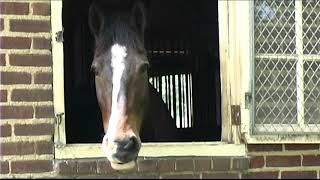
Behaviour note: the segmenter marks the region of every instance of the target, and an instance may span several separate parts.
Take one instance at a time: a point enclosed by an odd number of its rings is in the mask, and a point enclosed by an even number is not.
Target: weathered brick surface
[[[212,162],[210,157],[208,158],[201,158],[195,159],[194,164],[195,162],[195,171],[210,171],[211,169],[211,162]]]
[[[0,18],[0,31],[3,31],[4,29],[4,22],[3,18]]]
[[[315,171],[284,171],[282,172],[281,173],[281,179],[316,179],[317,177],[317,172]]]
[[[248,151],[251,152],[260,152],[277,151],[282,151],[282,144],[248,144],[247,147]]]
[[[178,159],[177,158],[175,167],[176,171],[194,171],[195,167],[194,169],[194,163],[193,159],[189,158],[191,159]]]
[[[38,84],[52,84],[53,80],[53,74],[51,73],[37,73],[36,75],[35,73],[35,77],[34,81],[36,81],[33,83]]]
[[[249,167],[249,163],[247,158],[234,158],[233,161],[232,166],[232,170],[239,170],[248,169]]]
[[[280,172],[277,171],[273,172],[255,172],[245,173],[242,175],[242,179],[278,179],[279,173]]]
[[[60,161],[56,162],[57,167],[56,169],[58,174],[64,176],[64,175],[67,176],[71,176],[76,174],[77,172],[77,163],[73,161],[69,160],[69,161],[67,160],[65,161]]]
[[[250,162],[250,168],[260,168],[264,167],[265,163],[264,161],[264,157],[262,156],[253,156],[255,157],[251,157]]]
[[[97,165],[95,161],[90,161],[88,162],[78,162],[77,167],[77,173],[80,174],[96,174],[97,172],[96,173],[97,169]]]
[[[222,173],[216,173],[212,172],[214,173],[203,173],[202,176],[203,179],[239,179],[239,174],[237,173],[233,173],[229,172],[231,173],[226,172]]]
[[[35,109],[35,117],[38,118],[54,118],[54,110],[53,106],[37,106]]]
[[[53,154],[54,150],[53,142],[51,141],[38,141],[40,142],[36,142],[35,145],[35,153],[40,155],[47,154]]]
[[[157,172],[158,166],[158,165],[157,161],[153,160],[140,160],[137,162],[138,166],[138,171],[141,172]]]
[[[33,15],[41,15],[46,16],[50,15],[50,4],[48,3],[32,3]]]
[[[110,164],[107,160],[104,161],[98,161],[97,164],[97,173],[100,174],[109,174],[114,173],[117,171],[113,169],[112,168]]]
[[[0,102],[7,102],[7,90],[0,90]]]
[[[16,142],[12,143],[1,143],[0,146],[0,155],[22,155],[33,154],[35,151],[34,147],[34,143],[26,142]]]
[[[300,150],[319,150],[319,144],[286,144],[285,146],[285,150],[297,150],[295,151]]]
[[[7,161],[0,161],[0,174],[8,174],[9,172],[9,162]]]
[[[213,170],[218,171],[226,171],[230,170],[231,166],[230,158],[213,158]]]
[[[33,117],[33,113],[34,113],[33,107],[29,106],[0,106],[0,120],[3,119],[29,119]]]
[[[23,15],[27,15],[29,12],[29,3],[10,2],[0,2],[0,14],[8,14]]]
[[[158,166],[159,172],[163,173],[164,172],[174,172],[175,168],[175,163],[174,159],[160,159],[158,162]]]
[[[302,167],[303,166],[320,166],[320,155],[303,155]]]
[[[301,166],[301,157],[299,156],[267,156],[266,159],[266,166],[269,167],[288,167],[297,166]]]
[[[51,21],[41,20],[10,20],[10,31],[17,32],[34,32],[32,33],[41,32],[50,32],[50,27],[51,29],[50,22]]]
[[[6,66],[5,54],[0,54],[0,66]]]
[[[31,38],[25,37],[14,37],[0,36],[0,48],[3,49],[30,49],[31,47]]]
[[[0,77],[1,77],[0,81],[2,85],[22,84],[31,84],[31,75],[30,73],[14,72],[0,72]]]
[[[41,38],[33,38],[33,48],[36,49],[51,49],[51,39]]]
[[[45,67],[52,66],[52,62],[51,55],[47,55],[31,54],[22,55],[14,54],[9,56],[9,61],[10,65],[15,66],[28,66]]]
[[[200,174],[192,173],[185,173],[183,174],[175,174],[161,175],[161,178],[164,179],[198,179],[200,178]]]
[[[14,101],[18,101],[35,102],[48,101],[52,101],[53,96],[52,91],[53,90],[35,89],[13,89],[11,95],[11,100]]]
[[[11,172],[14,173],[20,174],[27,173],[36,173],[49,172],[53,171],[53,162],[50,160],[28,160],[24,161],[12,161],[11,164]]]
[[[0,125],[0,137],[7,137],[11,136],[12,133],[11,126],[10,124],[3,124],[5,125]]]
[[[47,135],[52,135],[54,131],[54,127],[53,124],[49,124],[43,123],[45,124],[16,124],[14,127],[14,134],[18,136],[30,136]]]

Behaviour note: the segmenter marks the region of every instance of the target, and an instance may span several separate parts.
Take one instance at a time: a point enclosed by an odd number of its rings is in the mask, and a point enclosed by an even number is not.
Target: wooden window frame
[[[221,84],[222,88],[221,92],[222,120],[222,128],[221,141],[205,142],[157,143],[143,143],[139,156],[146,157],[179,156],[245,156],[245,144],[240,143],[239,126],[231,124],[231,107],[230,103],[241,103],[234,97],[239,94],[234,92],[233,91],[235,81],[232,77],[237,77],[236,74],[232,74],[234,68],[231,61],[231,58],[235,57],[230,50],[235,44],[230,41],[233,37],[229,37],[233,32],[230,28],[230,16],[229,11],[230,5],[235,3],[231,1],[219,0],[218,5],[220,58],[221,76]],[[59,32],[63,31],[62,22],[62,0],[51,1],[52,45],[53,71],[53,88],[54,110],[56,117],[54,140],[55,148],[55,159],[95,158],[104,157],[100,143],[92,144],[66,144],[65,120],[64,83],[64,69],[63,42],[57,41],[56,37]]]

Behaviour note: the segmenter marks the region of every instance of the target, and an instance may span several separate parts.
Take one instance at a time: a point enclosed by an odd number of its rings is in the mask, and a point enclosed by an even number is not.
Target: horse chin
[[[136,161],[131,161],[127,163],[117,163],[109,162],[111,163],[111,167],[116,170],[128,170],[133,169],[136,165]]]

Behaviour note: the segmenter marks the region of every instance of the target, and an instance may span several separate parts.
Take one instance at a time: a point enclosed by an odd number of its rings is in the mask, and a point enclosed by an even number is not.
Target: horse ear
[[[131,13],[131,21],[134,26],[136,26],[139,32],[143,36],[145,30],[146,24],[145,9],[143,3],[139,1],[134,4]]]
[[[93,33],[96,37],[98,34],[102,29],[104,21],[103,16],[103,12],[99,5],[98,5],[96,1],[94,1],[89,8],[89,13],[88,22],[91,33]]]

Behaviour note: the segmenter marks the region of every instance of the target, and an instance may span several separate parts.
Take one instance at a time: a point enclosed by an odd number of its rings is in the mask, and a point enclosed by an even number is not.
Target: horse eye
[[[147,63],[145,63],[141,65],[139,69],[139,72],[143,74],[143,73],[147,72],[148,68],[149,68],[149,64]]]
[[[92,72],[97,76],[98,75],[98,71],[96,67],[93,65],[91,67],[91,72]]]

